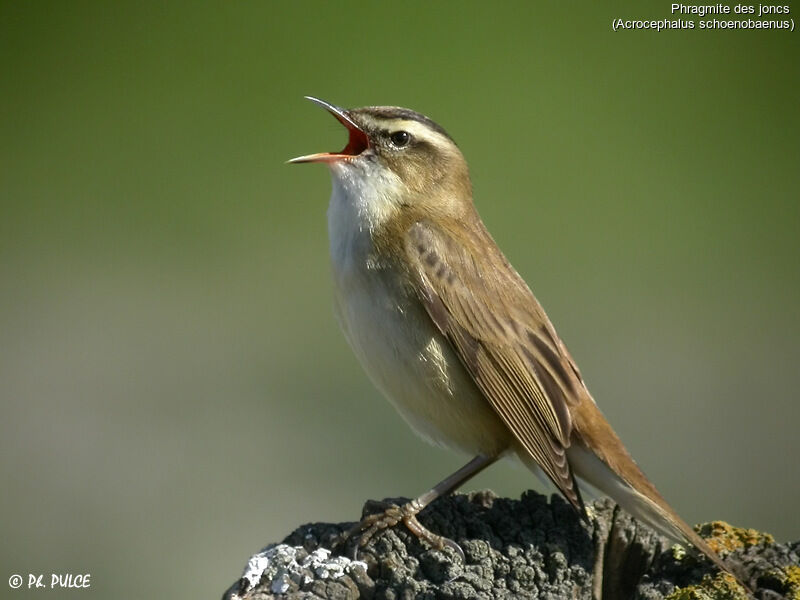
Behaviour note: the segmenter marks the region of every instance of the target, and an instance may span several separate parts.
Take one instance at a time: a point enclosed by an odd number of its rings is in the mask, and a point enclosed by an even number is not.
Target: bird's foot
[[[355,546],[354,555],[356,559],[360,549],[366,546],[369,541],[380,531],[393,527],[401,522],[405,525],[410,532],[437,550],[442,550],[447,547],[453,550],[461,560],[462,564],[466,564],[465,554],[458,543],[448,538],[435,534],[423,526],[415,516],[425,507],[413,500],[402,505],[390,504],[383,512],[369,515],[362,519],[362,521],[345,533],[345,540],[355,535],[359,536],[358,542]]]

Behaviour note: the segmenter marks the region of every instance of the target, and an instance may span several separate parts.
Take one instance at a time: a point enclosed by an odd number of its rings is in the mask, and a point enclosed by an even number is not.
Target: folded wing
[[[584,506],[565,452],[570,443],[571,421],[569,407],[578,403],[585,388],[578,372],[542,309],[524,282],[505,259],[485,229],[468,230],[460,223],[435,224],[421,220],[408,229],[405,240],[406,258],[420,298],[432,320],[451,343],[460,359],[484,395],[526,452],[533,458],[568,500],[583,514]],[[486,252],[476,257],[473,252]]]

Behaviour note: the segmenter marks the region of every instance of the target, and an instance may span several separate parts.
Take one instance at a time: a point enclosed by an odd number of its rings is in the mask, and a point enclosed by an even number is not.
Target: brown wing
[[[406,234],[405,247],[411,273],[416,280],[417,292],[432,319],[443,334],[449,339],[461,360],[486,398],[522,446],[539,465],[569,501],[583,514],[584,506],[565,453],[570,443],[571,422],[569,406],[579,403],[583,382],[542,309],[524,282],[508,263],[485,229],[469,230],[459,223],[450,222],[443,226],[421,221],[412,225]]]

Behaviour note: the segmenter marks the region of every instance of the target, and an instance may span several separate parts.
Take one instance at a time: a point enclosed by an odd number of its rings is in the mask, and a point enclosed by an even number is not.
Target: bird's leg
[[[351,530],[347,532],[346,538],[361,531],[360,538],[355,551],[364,546],[377,532],[395,525],[402,521],[410,531],[418,537],[437,549],[442,549],[446,546],[452,548],[461,558],[465,562],[464,552],[455,541],[435,534],[424,527],[418,520],[416,515],[436,499],[453,491],[484,469],[496,461],[499,456],[488,456],[480,454],[464,466],[443,480],[427,492],[401,506],[391,505],[384,512],[367,516]]]

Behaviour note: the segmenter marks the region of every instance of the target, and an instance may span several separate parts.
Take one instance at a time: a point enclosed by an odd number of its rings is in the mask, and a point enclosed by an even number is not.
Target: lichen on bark
[[[601,600],[735,600],[748,597],[731,576],[720,573],[703,558],[671,544],[631,518],[607,498],[589,504],[590,522],[583,522],[571,507],[558,496],[547,497],[528,491],[518,500],[499,498],[487,491],[453,495],[438,500],[420,515],[420,520],[433,531],[457,541],[465,552],[466,564],[462,564],[453,552],[429,548],[401,525],[374,535],[353,561],[354,540],[342,543],[342,536],[353,524],[313,523],[299,527],[279,544],[273,544],[251,558],[243,576],[225,593],[224,600],[321,600],[475,600],[555,600],[563,598]],[[770,536],[717,521],[700,526],[697,531],[719,552],[736,573],[761,599],[784,598],[800,600],[800,542],[778,545]],[[382,510],[386,503],[369,501],[364,508],[364,515]]]

